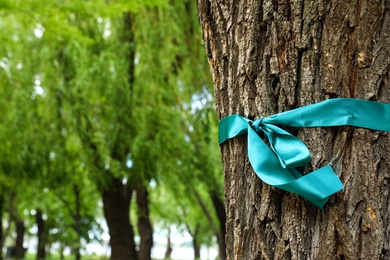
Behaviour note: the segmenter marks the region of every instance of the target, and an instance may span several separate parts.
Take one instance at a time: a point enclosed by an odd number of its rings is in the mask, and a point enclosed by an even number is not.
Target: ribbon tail
[[[326,204],[329,199],[329,198],[322,199],[318,200],[306,198],[309,202],[321,209],[323,209],[324,205]]]
[[[325,204],[330,196],[345,188],[337,175],[329,165],[326,166],[301,177],[300,177],[293,181],[281,185],[277,185],[277,187],[295,194],[301,195],[317,207],[322,208]],[[289,169],[295,172],[295,177],[300,173],[294,169]]]
[[[255,172],[261,180],[270,185],[298,195],[302,196],[319,208],[322,208],[327,201],[329,196],[339,191],[344,187],[337,175],[329,165],[303,176],[298,171],[293,168],[287,169],[282,167],[277,157],[266,145],[252,128],[248,125],[248,152],[249,160]]]
[[[317,103],[298,108],[270,116],[264,119],[266,123],[297,127],[325,127],[349,125],[352,126],[381,131],[390,131],[390,104],[365,100],[348,98],[338,98],[334,99],[330,99]]]
[[[239,115],[232,115],[222,119],[219,124],[219,130],[218,134],[219,144],[220,144],[227,140],[236,136],[241,135],[247,133],[248,124],[248,120],[243,117]]]

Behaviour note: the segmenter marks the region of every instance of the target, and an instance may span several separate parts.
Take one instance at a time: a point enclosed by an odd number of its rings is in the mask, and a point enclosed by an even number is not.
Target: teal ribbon
[[[304,166],[310,162],[310,154],[306,146],[301,140],[275,125],[298,127],[321,127],[342,126],[346,125],[382,131],[390,132],[390,104],[357,99],[339,98],[324,101],[277,114],[253,121],[238,115],[232,115],[222,119],[219,124],[219,143],[221,144],[227,140],[236,136],[246,134],[248,135],[248,152],[249,160],[255,172],[261,180],[270,185],[302,196],[319,208],[323,207],[331,195],[339,191],[344,187],[337,175],[329,165],[305,175],[298,172],[294,167]],[[257,134],[262,132],[269,142],[269,148]]]

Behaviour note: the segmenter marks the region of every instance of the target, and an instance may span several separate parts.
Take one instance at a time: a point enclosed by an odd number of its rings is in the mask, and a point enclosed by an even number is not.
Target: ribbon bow
[[[270,185],[302,196],[319,208],[323,207],[331,195],[339,191],[344,187],[337,175],[329,165],[304,175],[298,172],[295,167],[307,165],[310,161],[310,153],[303,141],[275,125],[280,125],[296,127],[318,127],[341,126],[345,125],[390,132],[390,104],[349,98],[338,98],[324,101],[252,121],[239,115],[233,115],[223,118],[219,124],[219,140],[220,144],[233,137],[244,134],[248,134],[248,152],[249,160],[255,172],[261,180]],[[263,133],[269,142],[269,148],[260,137],[258,133]]]

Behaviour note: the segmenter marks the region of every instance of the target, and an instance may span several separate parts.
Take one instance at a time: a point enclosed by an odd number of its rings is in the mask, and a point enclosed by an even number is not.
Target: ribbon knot
[[[321,102],[252,121],[239,115],[231,115],[221,120],[219,124],[219,143],[221,144],[226,140],[242,134],[248,134],[248,152],[249,160],[255,172],[265,183],[302,196],[319,208],[323,207],[331,195],[339,191],[344,187],[337,175],[329,165],[305,175],[298,172],[295,167],[307,165],[310,161],[310,153],[305,145],[301,140],[276,125],[299,127],[324,127],[348,125],[382,131],[390,131],[390,104],[354,99],[341,98],[328,100]],[[259,136],[258,132],[263,132],[269,143],[269,148]]]
[[[306,146],[302,141],[286,131],[266,121],[265,118],[261,118],[254,121],[250,120],[247,120],[249,124],[256,133],[263,133],[267,139],[269,143],[271,149],[278,158],[280,163],[283,168],[288,168],[302,166],[306,165],[310,160],[310,154]]]
[[[252,126],[254,130],[258,133],[263,130],[263,124],[264,118],[260,118],[256,120],[257,121],[252,122]]]

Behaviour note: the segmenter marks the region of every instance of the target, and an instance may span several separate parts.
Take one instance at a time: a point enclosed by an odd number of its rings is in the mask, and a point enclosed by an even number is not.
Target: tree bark
[[[45,248],[46,244],[45,231],[45,227],[44,222],[43,215],[42,211],[38,209],[36,212],[36,222],[38,231],[37,232],[38,243],[37,248],[37,260],[40,260],[45,259],[46,255],[46,251]]]
[[[200,23],[215,87],[216,104],[220,119],[234,113],[253,119],[267,116],[326,99],[338,97],[351,97],[390,103],[390,0],[374,1],[299,1],[241,0],[223,1],[197,0]],[[390,217],[388,209],[390,205],[390,137],[388,133],[348,127],[289,129],[305,142],[311,152],[311,163],[302,171],[309,172],[330,163],[346,187],[330,199],[327,210],[322,211],[300,197],[271,187],[261,182],[254,173],[247,159],[246,136],[237,137],[221,145],[225,183],[226,231],[227,259],[390,259]]]
[[[15,258],[18,259],[23,259],[25,254],[25,251],[23,245],[24,241],[25,229],[25,225],[23,220],[20,220],[16,221],[16,232],[15,251]]]
[[[110,234],[111,256],[110,260],[120,260],[125,259],[134,260],[138,260],[134,239],[134,234],[129,217],[129,210],[132,193],[132,189],[127,185],[122,184],[121,179],[117,178],[111,182],[111,186],[104,190],[102,197],[103,199],[104,214],[106,219]]]
[[[148,194],[147,188],[141,185],[136,189],[136,199],[138,211],[138,231],[140,235],[140,246],[138,252],[138,256],[139,260],[151,260],[151,252],[153,245],[153,228],[150,221],[149,217]]]

